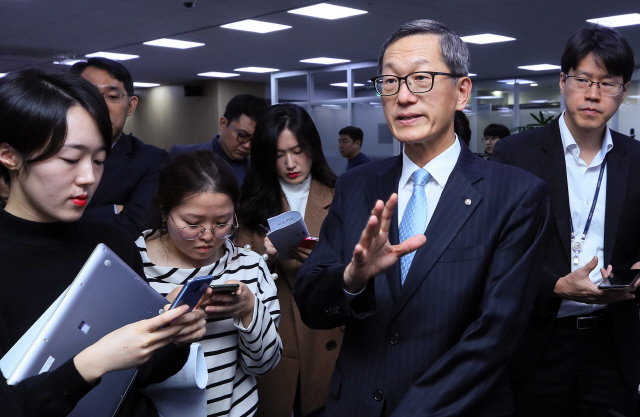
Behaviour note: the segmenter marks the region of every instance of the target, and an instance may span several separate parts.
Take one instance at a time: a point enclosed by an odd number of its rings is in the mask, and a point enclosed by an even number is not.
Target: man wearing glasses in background
[[[243,182],[249,165],[250,144],[257,121],[267,109],[266,100],[247,94],[234,96],[226,106],[224,114],[219,121],[220,135],[216,135],[212,141],[193,145],[173,145],[168,152],[171,158],[181,153],[202,150],[209,150],[221,156],[232,168],[241,186]]]
[[[550,125],[500,140],[491,160],[523,168],[546,181],[549,187],[553,221],[545,241],[544,272],[536,299],[536,308],[512,368],[518,416],[633,416],[640,377],[640,324],[637,300],[632,292],[636,287],[602,290],[597,287],[613,268],[613,273],[640,268],[640,143],[605,126],[619,108],[627,93],[634,67],[633,48],[616,30],[607,27],[593,26],[578,31],[568,39],[561,61],[560,88],[567,109]]]
[[[160,171],[169,162],[169,156],[165,150],[144,143],[134,136],[122,132],[127,119],[136,110],[138,99],[134,94],[133,78],[127,68],[118,62],[103,58],[91,58],[85,62],[78,62],[71,67],[71,72],[80,75],[97,86],[104,97],[108,108],[112,124],[113,142],[111,154],[105,161],[103,175],[99,185],[83,214],[82,218],[97,221],[105,221],[119,225],[128,231],[133,239],[137,239],[143,230],[149,229],[153,222],[153,216],[160,216],[152,206],[152,199],[156,189]]]
[[[477,158],[454,134],[455,111],[464,109],[471,91],[468,48],[460,38],[443,24],[426,19],[402,25],[384,44],[379,57],[379,75],[371,80],[381,98],[386,119],[394,137],[404,144],[403,154],[354,168],[339,177],[330,211],[322,226],[319,242],[298,273],[294,295],[303,320],[310,327],[323,329],[345,325],[344,339],[330,386],[331,395],[325,411],[326,416],[505,416],[515,411],[506,369],[531,313],[538,278],[542,239],[548,216],[548,198],[545,183],[522,170]]]

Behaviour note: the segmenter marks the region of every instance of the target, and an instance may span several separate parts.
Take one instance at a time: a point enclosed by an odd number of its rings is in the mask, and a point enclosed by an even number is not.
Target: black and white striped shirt
[[[282,349],[281,341],[277,331],[280,315],[280,309],[275,286],[264,260],[257,253],[241,248],[236,248],[228,239],[224,245],[224,255],[216,262],[205,267],[185,269],[158,266],[152,263],[147,254],[145,239],[149,240],[159,238],[160,233],[147,230],[136,242],[143,261],[145,274],[151,286],[164,296],[177,286],[183,284],[190,278],[203,275],[215,275],[212,284],[221,284],[230,279],[235,279],[244,283],[255,295],[256,300],[252,323],[245,329],[240,319],[222,318],[207,319],[207,331],[200,343],[203,349],[208,370],[207,397],[207,416],[253,416],[257,408],[258,402],[255,375],[261,375],[273,368],[280,360]]]

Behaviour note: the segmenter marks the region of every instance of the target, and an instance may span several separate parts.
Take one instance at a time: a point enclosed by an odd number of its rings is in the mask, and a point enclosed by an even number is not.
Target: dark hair
[[[159,208],[163,218],[174,208],[183,203],[184,199],[192,195],[207,192],[223,194],[229,196],[235,207],[238,203],[240,194],[238,182],[232,169],[221,157],[208,150],[202,150],[180,154],[173,159],[162,170],[159,177],[158,186],[153,202]]]
[[[339,131],[339,135],[348,135],[354,142],[359,141],[360,141],[360,145],[362,146],[363,140],[363,132],[360,128],[352,126],[348,126],[344,128],[343,128]]]
[[[572,35],[567,42],[564,52],[561,59],[561,70],[566,75],[570,69],[576,69],[580,61],[589,54],[593,54],[595,60],[598,66],[604,69],[612,75],[618,76],[622,76],[624,85],[631,80],[635,65],[633,49],[625,39],[613,28],[597,25],[593,25],[589,27],[581,29]]]
[[[505,126],[501,124],[496,124],[492,123],[487,126],[484,130],[483,135],[485,137],[497,137],[501,139],[510,135],[511,133],[509,129]]]
[[[456,33],[440,22],[426,19],[412,21],[402,25],[385,41],[380,50],[378,61],[378,68],[379,74],[382,74],[383,68],[383,61],[386,50],[391,44],[400,39],[415,35],[424,35],[431,34],[438,35],[440,42],[440,53],[445,64],[451,73],[461,76],[467,76],[470,65],[470,54],[467,46]],[[454,84],[458,78],[452,77]]]
[[[35,67],[11,72],[0,80],[0,142],[9,144],[23,158],[26,168],[32,163],[45,160],[56,154],[63,147],[67,133],[67,112],[72,106],[79,105],[89,113],[95,122],[102,137],[108,154],[111,148],[112,138],[112,129],[107,106],[101,94],[94,85],[77,75],[66,73],[47,73]],[[8,184],[10,180],[9,170],[0,163],[0,174]]]
[[[106,71],[114,78],[122,82],[124,85],[127,95],[130,97],[134,95],[134,90],[133,79],[127,68],[122,63],[105,58],[98,57],[94,58],[90,58],[86,61],[79,62],[73,65],[70,70],[72,73],[80,75],[87,67],[94,67]]]
[[[249,94],[235,95],[228,103],[225,109],[224,116],[229,122],[238,120],[243,113],[252,120],[257,122],[267,109],[267,105],[264,99]]]
[[[262,118],[258,120],[251,145],[251,164],[243,184],[240,203],[238,209],[238,216],[241,223],[253,230],[261,232],[259,224],[264,224],[268,218],[281,213],[283,209],[281,188],[278,179],[276,168],[278,142],[281,132],[287,129],[293,133],[302,149],[312,160],[311,173],[313,179],[326,186],[334,188],[336,180],[336,176],[329,166],[323,154],[321,140],[315,124],[304,108],[294,104],[280,104],[270,107]]]
[[[463,111],[456,110],[455,114],[454,123],[454,130],[458,137],[468,146],[470,145],[471,134],[471,130],[469,121],[466,115]]]

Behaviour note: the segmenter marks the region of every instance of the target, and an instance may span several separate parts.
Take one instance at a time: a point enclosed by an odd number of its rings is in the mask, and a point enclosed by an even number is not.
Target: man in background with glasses
[[[567,109],[549,125],[503,139],[497,143],[492,161],[502,162],[522,168],[545,180],[549,186],[553,221],[545,240],[544,267],[533,316],[512,369],[518,416],[633,416],[640,377],[640,323],[637,302],[633,293],[637,285],[619,289],[599,289],[605,275],[640,268],[640,143],[608,128],[606,124],[618,110],[627,93],[634,67],[633,49],[617,31],[607,27],[593,26],[578,31],[568,39],[561,61],[560,88]]]
[[[138,99],[134,94],[133,78],[127,68],[118,62],[104,58],[90,58],[87,62],[78,62],[71,67],[71,72],[80,75],[97,86],[104,97],[108,108],[112,124],[113,136],[113,147],[110,156],[105,160],[103,176],[99,185],[83,214],[83,219],[114,223],[126,229],[134,240],[138,238],[143,230],[148,229],[154,217],[160,215],[152,206],[151,202],[156,189],[160,171],[169,162],[169,156],[165,150],[146,144],[131,134],[127,135],[123,131],[127,118],[133,114],[138,104]]]
[[[209,150],[221,156],[232,168],[240,185],[243,183],[249,163],[250,146],[257,121],[268,108],[264,99],[247,94],[234,96],[226,106],[224,114],[219,121],[220,134],[215,136],[212,141],[191,145],[173,145],[168,152],[171,158],[181,153],[202,150]]]
[[[335,195],[316,246],[298,274],[294,295],[304,323],[314,328],[345,326],[344,340],[330,385],[331,395],[325,411],[326,416],[504,416],[514,412],[506,368],[528,321],[540,273],[538,259],[548,215],[548,201],[545,183],[522,170],[479,159],[454,133],[455,111],[465,109],[471,90],[468,47],[455,33],[439,22],[421,19],[401,26],[383,45],[379,58],[379,76],[371,79],[383,103],[385,117],[393,136],[405,146],[402,155],[356,167],[342,175],[336,184]]]

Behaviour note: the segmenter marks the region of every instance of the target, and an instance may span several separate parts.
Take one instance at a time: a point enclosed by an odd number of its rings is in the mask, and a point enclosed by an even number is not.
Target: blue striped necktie
[[[423,169],[418,169],[413,173],[414,181],[412,194],[405,209],[401,222],[399,231],[400,243],[415,235],[424,233],[426,228],[427,210],[427,203],[425,190],[425,186],[431,177],[430,173]],[[401,258],[401,282],[404,283],[412,262],[415,255],[415,250]]]

